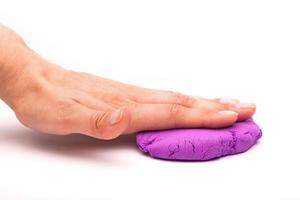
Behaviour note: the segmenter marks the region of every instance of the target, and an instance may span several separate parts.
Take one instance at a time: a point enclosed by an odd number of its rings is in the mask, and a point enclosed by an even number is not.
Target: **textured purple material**
[[[243,152],[247,150],[255,144],[258,139],[262,136],[262,132],[258,126],[251,120],[248,120],[243,122],[237,122],[231,127],[220,129],[176,129],[156,131],[146,131],[138,133],[136,138],[139,149],[145,153],[149,154],[152,157],[171,160],[207,160],[223,156],[235,154]]]

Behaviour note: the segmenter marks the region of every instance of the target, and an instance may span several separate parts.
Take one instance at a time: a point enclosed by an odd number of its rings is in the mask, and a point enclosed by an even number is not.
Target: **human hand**
[[[13,70],[15,65],[23,68],[14,71],[3,83],[1,89],[1,98],[14,110],[17,117],[25,126],[44,132],[63,135],[74,133],[80,133],[100,139],[112,139],[124,134],[145,130],[200,127],[213,128],[219,128],[229,126],[235,122],[249,119],[254,113],[256,108],[254,104],[241,103],[237,100],[219,99],[211,100],[182,94],[174,92],[149,89],[123,83],[80,72],[69,71],[47,61],[28,48],[25,44],[12,39],[11,43],[1,46],[11,46],[6,48],[13,48],[14,52],[19,52],[18,56],[20,58],[17,64],[12,61],[6,61]],[[9,44],[19,43],[14,48]]]

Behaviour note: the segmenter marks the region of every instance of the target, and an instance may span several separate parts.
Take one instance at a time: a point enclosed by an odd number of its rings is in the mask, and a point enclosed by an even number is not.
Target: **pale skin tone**
[[[0,98],[11,107],[22,124],[38,131],[52,134],[65,135],[75,133],[79,133],[100,139],[113,139],[123,134],[127,134],[145,130],[200,127],[211,128],[220,128],[229,126],[238,121],[242,121],[252,117],[256,108],[254,103],[243,103],[235,99],[209,99],[167,91],[150,89],[123,83],[85,73],[66,70],[61,67],[46,60],[28,47],[22,38],[12,30],[0,24]]]

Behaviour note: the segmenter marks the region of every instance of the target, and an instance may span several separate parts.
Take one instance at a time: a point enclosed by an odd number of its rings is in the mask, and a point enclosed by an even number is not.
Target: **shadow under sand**
[[[123,158],[116,156],[121,154],[121,152],[127,150],[138,151],[135,140],[135,134],[125,135],[119,137],[113,140],[101,140],[78,134],[67,135],[65,136],[53,135],[42,133],[23,127],[16,125],[5,125],[1,127],[0,140],[0,145],[7,145],[12,146],[18,148],[22,148],[26,150],[49,154],[60,157],[64,157],[79,160],[83,159],[93,162],[101,161],[102,162],[117,164],[126,163],[126,159],[122,156]]]

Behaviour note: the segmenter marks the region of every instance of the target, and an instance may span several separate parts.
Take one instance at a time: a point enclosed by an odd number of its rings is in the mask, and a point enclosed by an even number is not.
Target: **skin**
[[[12,108],[20,122],[26,126],[39,131],[52,134],[65,135],[75,133],[79,133],[100,139],[113,139],[122,134],[127,134],[145,130],[198,127],[213,128],[219,128],[229,126],[235,122],[246,120],[254,114],[256,108],[254,103],[242,103],[234,99],[209,99],[187,95],[175,92],[150,89],[123,83],[85,73],[66,70],[61,67],[46,60],[28,47],[19,35],[7,27],[0,25],[0,98]]]

